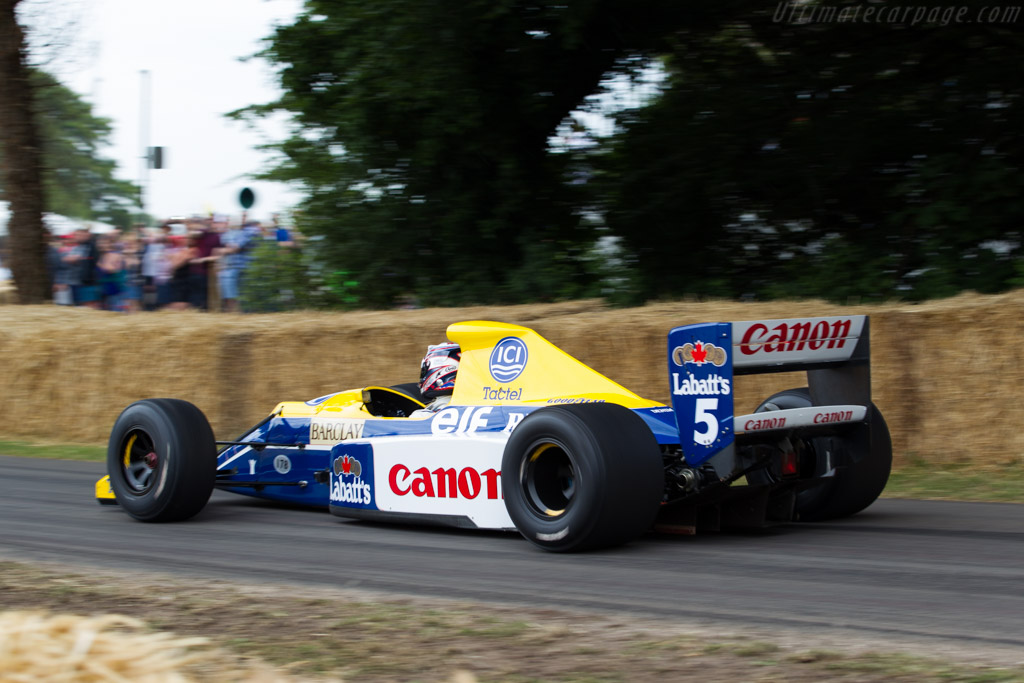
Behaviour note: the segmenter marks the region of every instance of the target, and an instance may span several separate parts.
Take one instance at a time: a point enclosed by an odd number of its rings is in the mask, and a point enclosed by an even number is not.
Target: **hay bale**
[[[996,296],[967,295],[918,305],[894,304],[841,307],[820,301],[730,302],[661,302],[630,309],[610,309],[597,300],[557,304],[399,311],[317,312],[237,316],[180,312],[128,315],[59,307],[0,307],[0,377],[8,415],[1,430],[5,436],[71,442],[104,442],[118,413],[133,400],[166,395],[193,401],[207,414],[220,438],[235,437],[281,400],[306,399],[344,388],[415,381],[425,345],[443,340],[446,325],[457,320],[489,319],[528,325],[587,364],[642,395],[667,402],[670,396],[664,361],[667,330],[674,326],[699,322],[858,314],[871,314],[873,395],[892,429],[897,462],[913,454],[944,462],[969,460],[978,463],[1019,458],[1024,437],[1016,427],[1024,416],[1017,394],[1024,383],[1024,351],[1018,346],[1024,290]],[[769,393],[806,383],[802,373],[745,376],[736,383],[737,412],[750,412]],[[984,415],[974,405],[985,405]]]
[[[200,680],[210,680],[240,683],[291,683],[297,679],[256,658],[242,659],[226,651],[210,648],[208,639],[201,637],[180,637],[171,633],[150,631],[143,622],[127,616],[117,615],[80,616],[39,611],[0,611],[0,683],[30,682],[79,683],[126,681],[141,683],[187,683]],[[302,680],[342,683],[339,678],[307,677]]]
[[[125,616],[111,615],[88,617],[30,612],[11,611],[0,613],[0,681],[64,681],[78,683],[97,681],[138,681],[142,683],[173,683],[192,680],[183,673],[184,669],[208,658],[209,654],[196,652],[193,648],[208,643],[204,638],[178,638],[170,634],[144,632],[142,622]]]

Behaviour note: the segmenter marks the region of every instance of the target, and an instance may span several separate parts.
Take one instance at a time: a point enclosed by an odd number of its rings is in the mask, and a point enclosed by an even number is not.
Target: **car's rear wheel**
[[[868,415],[870,438],[866,452],[854,454],[856,461],[837,468],[833,476],[822,479],[820,483],[797,494],[795,509],[801,521],[820,521],[850,516],[866,508],[878,498],[887,483],[892,463],[892,449],[890,433],[882,415],[875,405],[871,404]],[[765,400],[755,412],[784,409],[810,407],[812,403],[809,388],[794,388],[777,393]],[[816,457],[822,457],[827,446],[827,439],[818,437],[805,440],[805,447],[813,449]]]
[[[193,404],[177,399],[147,399],[128,406],[116,420],[108,444],[107,463],[111,486],[118,504],[135,519],[150,522],[180,521],[192,517],[204,507],[213,490],[216,474],[216,447],[213,432],[204,414]]]
[[[502,464],[502,486],[506,507],[513,522],[525,538],[543,549],[564,552],[611,546],[631,541],[650,528],[661,504],[664,487],[664,476],[659,446],[652,433],[641,418],[629,409],[614,404],[582,404],[548,407],[532,412],[517,426],[505,447]]]

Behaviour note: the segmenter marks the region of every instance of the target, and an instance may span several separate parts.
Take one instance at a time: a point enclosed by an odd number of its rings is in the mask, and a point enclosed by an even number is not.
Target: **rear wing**
[[[715,470],[730,469],[736,441],[757,441],[771,432],[833,432],[843,425],[865,422],[869,415],[871,402],[869,320],[865,315],[767,320],[722,323],[705,323],[674,328],[668,335],[668,367],[672,401],[685,460],[694,467],[716,457]],[[805,370],[813,407],[734,416],[734,379],[738,375]]]

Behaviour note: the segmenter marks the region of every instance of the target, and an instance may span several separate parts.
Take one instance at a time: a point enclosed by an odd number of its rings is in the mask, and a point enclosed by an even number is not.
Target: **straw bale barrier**
[[[51,615],[44,612],[0,612],[0,681],[62,681],[82,683],[108,681],[145,681],[153,683],[184,683],[195,679],[183,670],[211,656],[191,650],[196,646],[207,644],[204,638],[176,638],[166,633],[147,633],[142,631],[143,623],[128,617],[112,615],[85,617],[69,615]]]
[[[207,414],[219,438],[233,438],[282,400],[304,400],[344,388],[415,381],[425,345],[443,340],[448,322],[486,318],[529,326],[582,361],[642,395],[665,402],[670,397],[665,364],[666,333],[672,326],[700,322],[864,313],[871,314],[873,393],[892,430],[897,463],[916,456],[942,462],[1019,462],[1024,451],[1024,406],[1018,398],[1024,383],[1023,290],[995,296],[966,295],[919,305],[896,304],[841,307],[818,301],[654,303],[640,308],[612,309],[595,300],[546,305],[342,313],[311,312],[268,315],[223,315],[179,312],[127,315],[58,307],[0,306],[0,385],[6,408],[0,436],[64,442],[104,442],[121,408],[138,399],[162,396],[190,399]],[[737,411],[752,411],[759,401],[776,390],[805,384],[801,375],[785,374],[740,377],[737,383]]]
[[[293,683],[298,679],[258,659],[243,659],[227,651],[211,648],[209,639],[202,637],[181,637],[172,633],[150,630],[143,621],[122,615],[108,614],[89,616],[50,613],[41,611],[0,611],[0,683],[28,682],[93,683],[129,682],[138,683],[192,683],[198,681],[220,681],[226,683]],[[341,679],[319,677],[300,679],[327,683],[342,683]]]

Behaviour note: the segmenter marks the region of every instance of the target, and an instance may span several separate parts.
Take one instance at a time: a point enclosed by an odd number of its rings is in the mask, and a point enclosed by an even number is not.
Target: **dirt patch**
[[[7,609],[45,609],[76,615],[125,614],[144,620],[151,628],[181,637],[202,637],[225,649],[239,667],[259,668],[263,662],[300,678],[335,676],[354,681],[448,681],[457,675],[464,681],[662,681],[666,680],[743,681],[911,681],[1024,680],[1024,671],[989,651],[944,649],[940,660],[922,646],[901,655],[885,644],[839,635],[828,641],[811,634],[727,630],[711,624],[683,625],[580,612],[393,597],[348,591],[266,584],[237,589],[229,585],[197,584],[176,578],[80,569],[71,574],[63,568],[0,561],[0,603]],[[202,668],[193,672],[199,679],[218,680],[217,671]]]

